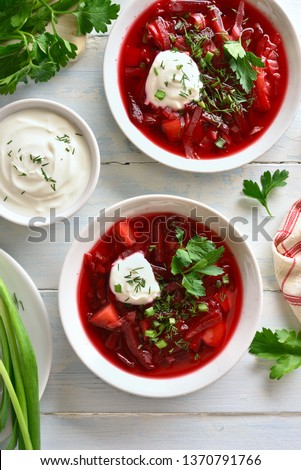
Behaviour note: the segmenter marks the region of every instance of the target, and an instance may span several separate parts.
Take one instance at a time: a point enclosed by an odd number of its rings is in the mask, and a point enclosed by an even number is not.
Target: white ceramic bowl
[[[70,197],[67,203],[53,212],[53,217],[51,214],[52,207],[48,208],[45,213],[37,214],[24,213],[18,206],[10,207],[2,196],[0,203],[0,215],[10,221],[22,225],[48,225],[60,219],[70,217],[84,205],[91,195],[95,188],[98,181],[100,169],[100,159],[99,148],[95,136],[87,123],[75,112],[71,109],[57,102],[41,99],[25,99],[10,103],[0,109],[0,128],[2,120],[17,113],[35,109],[53,113],[65,119],[69,123],[83,136],[79,138],[84,139],[90,158],[90,173],[87,175],[86,182],[83,186],[79,186],[75,196]],[[64,188],[60,188],[58,183],[57,188],[54,194],[60,190],[63,194]],[[82,161],[79,161],[79,172],[81,167]],[[34,140],[34,136],[30,136],[30,139]],[[3,154],[3,158],[8,155]],[[46,165],[44,170],[47,171]]]
[[[274,121],[261,137],[245,149],[225,158],[195,160],[182,157],[168,152],[147,139],[129,119],[121,98],[118,86],[118,64],[121,45],[128,30],[136,18],[148,7],[158,0],[129,0],[125,5],[118,18],[114,24],[109,37],[105,52],[103,67],[104,75],[104,83],[108,104],[115,119],[120,128],[132,143],[148,156],[168,166],[184,171],[208,173],[229,170],[251,162],[266,152],[276,143],[289,127],[298,108],[301,94],[301,56],[298,36],[288,16],[275,0],[246,0],[249,4],[253,5],[263,12],[282,37],[288,60],[288,81],[286,94],[281,107]]]
[[[255,334],[261,312],[262,298],[262,289],[261,278],[257,263],[248,245],[230,223],[219,213],[209,207],[191,199],[168,195],[146,195],[125,200],[101,212],[91,225],[87,227],[81,235],[80,241],[74,241],[65,259],[61,273],[59,285],[59,307],[61,319],[66,335],[71,345],[78,356],[87,367],[99,377],[114,386],[127,392],[138,395],[153,397],[168,397],[186,394],[206,386],[219,378],[235,365],[248,348]],[[187,216],[196,211],[195,216],[201,217],[204,222],[210,217],[210,228],[220,234],[226,233],[225,241],[234,254],[241,273],[243,285],[243,294],[242,309],[239,321],[235,331],[226,346],[219,355],[197,371],[176,378],[162,379],[146,378],[128,373],[115,366],[99,353],[93,345],[83,328],[78,309],[77,288],[84,254],[92,248],[102,234],[107,231],[117,218],[149,213],[153,213],[155,207],[156,212],[169,212]]]

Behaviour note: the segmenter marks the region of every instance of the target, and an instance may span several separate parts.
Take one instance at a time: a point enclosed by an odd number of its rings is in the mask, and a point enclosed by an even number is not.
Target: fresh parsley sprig
[[[120,6],[116,4],[112,4],[110,0],[58,0],[54,2],[49,0],[0,0],[0,94],[14,93],[20,82],[28,83],[29,79],[35,82],[45,82],[52,78],[61,68],[66,66],[70,59],[75,59],[77,49],[76,45],[60,36],[56,28],[59,16],[70,15],[76,18],[78,35],[90,33],[93,28],[98,32],[106,32],[109,24],[117,18]],[[46,32],[45,28],[48,23],[52,26],[52,32]]]
[[[196,235],[189,240],[186,246],[183,246],[184,236],[184,232],[180,227],[176,227],[176,235],[180,245],[172,259],[171,267],[171,271],[173,275],[182,274],[182,284],[186,291],[195,296],[205,296],[206,293],[202,278],[206,275],[215,276],[223,274],[223,269],[215,265],[220,258],[224,251],[224,246],[216,247],[215,243],[205,237],[203,237]]]
[[[225,42],[224,47],[225,54],[228,60],[231,69],[235,74],[245,92],[248,93],[251,91],[257,78],[257,73],[255,67],[263,68],[264,64],[261,59],[254,54],[250,51],[246,51],[242,45],[240,39],[236,41],[231,41],[229,40]]]
[[[260,189],[258,183],[251,180],[243,180],[243,193],[248,197],[258,200],[267,211],[270,217],[272,216],[267,203],[268,196],[273,189],[277,187],[282,187],[287,184],[285,180],[289,177],[289,173],[286,169],[281,171],[278,169],[272,174],[268,170],[262,174],[260,179],[262,188]]]
[[[205,28],[202,32],[192,31],[187,32],[185,27],[185,40],[191,51],[191,55],[198,64],[199,62],[202,73],[202,81],[204,86],[202,90],[203,100],[201,104],[209,113],[240,113],[252,106],[253,98],[250,92],[254,86],[257,75],[256,67],[260,68],[264,66],[260,58],[255,55],[251,52],[245,50],[241,43],[241,40],[235,41],[228,40],[224,44],[224,51],[225,59],[223,67],[214,65],[214,56],[219,54],[218,52],[210,53],[202,46],[211,38],[213,33],[210,28]]]
[[[274,331],[263,327],[261,332],[257,331],[249,349],[250,353],[264,359],[277,361],[275,365],[270,368],[270,378],[279,380],[285,375],[300,367],[301,365],[301,331],[297,332],[292,329],[288,330],[284,329]]]

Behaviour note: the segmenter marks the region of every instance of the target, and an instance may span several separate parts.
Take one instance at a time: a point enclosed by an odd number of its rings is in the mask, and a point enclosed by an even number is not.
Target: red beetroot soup
[[[88,337],[94,346],[106,359],[127,372],[146,377],[171,378],[199,369],[221,353],[233,334],[240,316],[242,301],[242,282],[238,266],[233,254],[223,241],[203,224],[192,218],[169,213],[155,213],[132,217],[115,223],[84,257],[78,288],[78,302],[81,321]],[[119,280],[112,283],[112,266],[119,267],[119,263],[127,262],[133,254],[142,256],[149,265],[160,292],[150,301],[139,305],[133,304],[129,297],[122,302],[115,297],[123,291]],[[136,293],[150,288],[144,278],[144,268],[137,264],[124,278],[124,283]]]
[[[259,138],[273,122],[282,104],[287,86],[288,67],[285,53],[280,35],[266,17],[257,9],[247,2],[236,0],[201,0],[189,1],[163,0],[152,5],[134,21],[123,42],[119,60],[119,86],[124,105],[132,122],[147,138],[166,150],[183,157],[195,159],[225,157],[241,151]],[[189,100],[191,77],[177,66],[175,73],[168,75],[166,61],[162,60],[155,68],[151,66],[164,50],[188,54],[198,66],[202,86],[197,99],[187,102],[182,109],[175,109],[167,99],[171,89],[177,81],[180,96]],[[149,91],[146,95],[146,83],[149,76],[155,87],[154,98],[149,102]],[[243,57],[237,59],[237,54],[239,46]]]

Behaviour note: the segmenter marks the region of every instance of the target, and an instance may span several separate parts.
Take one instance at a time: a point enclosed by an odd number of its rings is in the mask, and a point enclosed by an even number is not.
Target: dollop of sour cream
[[[180,110],[184,108],[186,104],[192,101],[198,101],[200,98],[200,91],[203,86],[200,76],[200,72],[196,63],[188,54],[182,52],[170,50],[166,50],[159,53],[155,58],[148,75],[145,86],[146,98],[146,104],[152,104],[157,107],[164,107],[168,106],[175,110]]]
[[[142,252],[136,252],[123,259],[119,257],[113,264],[110,273],[109,285],[111,290],[115,295],[118,300],[124,303],[129,303],[135,305],[144,305],[152,302],[156,298],[160,296],[160,288],[158,283],[155,278],[153,270],[150,263],[147,261]]]
[[[89,146],[85,138],[75,126],[62,116],[41,108],[34,108],[21,110],[3,119],[0,124],[0,200],[8,209],[25,216],[43,216],[48,217],[50,209],[54,209],[60,212],[74,203],[83,192],[89,181],[91,170],[91,162]]]

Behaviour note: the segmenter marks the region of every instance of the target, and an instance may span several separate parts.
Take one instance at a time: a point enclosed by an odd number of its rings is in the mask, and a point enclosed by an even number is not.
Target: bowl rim
[[[64,209],[56,213],[54,218],[48,216],[34,217],[22,215],[7,208],[0,202],[0,216],[11,222],[15,223],[19,225],[28,226],[32,225],[30,222],[32,218],[38,219],[34,223],[35,226],[47,226],[66,218],[70,217],[76,212],[85,204],[92,194],[97,184],[99,177],[101,165],[101,159],[98,144],[94,133],[86,121],[75,111],[71,108],[54,100],[35,98],[27,98],[11,102],[0,108],[0,122],[7,117],[19,111],[34,108],[40,108],[45,109],[62,116],[69,121],[73,122],[83,133],[90,150],[91,166],[91,170],[88,183],[86,187],[75,201]]]
[[[73,285],[77,286],[83,260],[83,254],[95,245],[97,239],[88,239],[87,234],[91,234],[91,227],[101,229],[100,236],[104,229],[102,225],[98,226],[101,216],[97,215],[83,230],[79,239],[73,242],[65,258],[60,274],[58,292],[58,299],[60,318],[68,341],[79,358],[95,375],[116,388],[132,394],[146,397],[159,398],[181,396],[198,390],[214,382],[231,369],[240,359],[247,350],[254,336],[259,323],[261,313],[263,292],[261,274],[255,257],[251,249],[239,231],[235,229],[235,234],[241,239],[246,260],[245,273],[251,276],[252,282],[244,286],[242,313],[247,309],[245,294],[250,289],[254,290],[249,300],[252,300],[252,312],[241,315],[240,319],[232,336],[220,355],[198,370],[177,377],[160,379],[143,377],[126,372],[113,364],[97,351],[85,332],[78,313],[77,292]],[[161,204],[162,213],[167,203],[176,212],[176,208],[184,210],[188,212],[189,208],[196,208],[205,213],[218,217],[219,222],[230,228],[231,222],[219,212],[207,205],[189,198],[163,194],[151,194],[129,198],[114,204],[106,209],[110,221],[105,231],[114,223],[116,215],[124,211],[123,216],[147,213],[158,212]],[[243,345],[240,339],[240,333],[244,338]],[[164,212],[172,212],[170,209]]]
[[[140,131],[129,119],[121,98],[120,93],[116,92],[116,83],[118,85],[118,72],[119,50],[132,21],[138,17],[143,10],[159,0],[146,0],[142,2],[138,0],[127,0],[124,5],[119,16],[113,25],[105,49],[103,63],[103,76],[105,93],[108,105],[115,120],[120,129],[131,142],[144,154],[158,162],[178,170],[201,173],[211,173],[227,171],[240,167],[257,159],[273,147],[289,128],[298,110],[301,97],[301,47],[298,33],[290,19],[282,7],[274,0],[245,0],[260,10],[268,9],[270,22],[274,23],[276,19],[282,27],[281,34],[285,47],[288,65],[288,81],[284,98],[277,115],[274,120],[261,137],[245,149],[229,156],[209,159],[188,159],[172,153],[156,145],[143,135]]]

